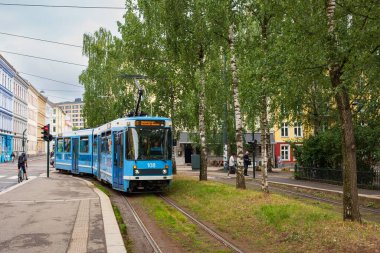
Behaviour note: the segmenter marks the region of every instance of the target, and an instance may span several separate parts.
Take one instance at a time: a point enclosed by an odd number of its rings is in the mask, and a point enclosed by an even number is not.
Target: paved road
[[[17,178],[17,163],[16,161],[13,163],[1,163],[0,166],[0,192],[18,183]],[[44,157],[38,157],[30,158],[28,161],[28,165],[29,167],[27,169],[28,177],[33,178],[37,177],[44,173],[46,173],[46,168],[47,164],[46,160],[46,156],[42,156]],[[50,168],[50,170],[52,169],[54,168]]]

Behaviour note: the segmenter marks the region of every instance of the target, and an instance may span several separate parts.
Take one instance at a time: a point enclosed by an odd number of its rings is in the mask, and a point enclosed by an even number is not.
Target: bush
[[[325,171],[330,169],[340,171],[342,170],[342,142],[340,129],[336,127],[327,130],[315,136],[310,137],[304,141],[302,146],[298,146],[292,145],[295,151],[294,154],[297,160],[298,165],[305,167],[318,168],[315,177],[318,179],[323,179],[336,180],[340,178],[339,173],[337,173],[336,178],[326,178],[326,176],[331,177],[331,173],[325,173]],[[369,185],[371,184],[375,175],[374,171],[374,167],[379,164],[380,158],[380,127],[371,128],[367,126],[355,126],[357,157],[358,183]]]

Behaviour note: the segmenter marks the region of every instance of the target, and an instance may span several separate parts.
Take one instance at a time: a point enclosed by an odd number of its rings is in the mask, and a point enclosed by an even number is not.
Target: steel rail
[[[127,204],[127,205],[131,211],[131,212],[141,229],[155,253],[162,253],[162,252],[158,245],[155,241],[150,233],[141,220],[126,196],[123,196]]]
[[[175,208],[182,213],[187,217],[194,223],[201,227],[202,229],[208,233],[227,247],[235,251],[235,252],[244,253],[244,251],[243,251],[228,241],[211,229],[199,221],[181,208],[174,203],[174,202],[167,198],[161,195],[159,195],[166,203]]]
[[[326,198],[322,198],[311,195],[310,194],[302,193],[295,191],[287,190],[280,187],[272,186],[269,187],[272,188],[278,191],[283,192],[294,195],[300,196],[302,197],[320,201],[323,202],[332,204],[340,206],[342,206],[342,203],[337,201],[331,200]],[[363,207],[359,207],[359,209],[377,214],[380,214],[380,210],[371,208]],[[251,184],[254,185],[261,185],[260,183],[256,182],[252,182]],[[247,183],[250,184],[250,183],[248,181]]]

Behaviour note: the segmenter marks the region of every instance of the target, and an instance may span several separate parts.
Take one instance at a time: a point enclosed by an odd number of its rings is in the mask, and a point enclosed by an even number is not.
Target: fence
[[[296,165],[294,173],[296,179],[315,181],[323,182],[333,184],[337,184],[341,185],[343,181],[342,178],[342,170],[333,169],[329,168],[322,168],[304,167]],[[371,189],[380,189],[380,169],[373,169],[369,171],[357,171],[357,179],[358,187],[362,188]]]

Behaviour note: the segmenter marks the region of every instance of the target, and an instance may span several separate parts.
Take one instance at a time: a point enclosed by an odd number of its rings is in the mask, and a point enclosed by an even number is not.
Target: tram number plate
[[[148,168],[156,168],[156,163],[148,163],[147,166],[148,164]]]

